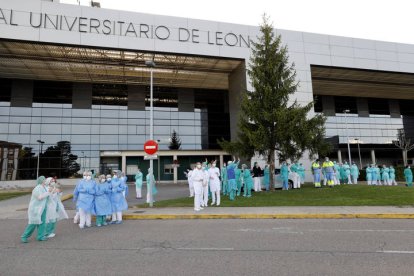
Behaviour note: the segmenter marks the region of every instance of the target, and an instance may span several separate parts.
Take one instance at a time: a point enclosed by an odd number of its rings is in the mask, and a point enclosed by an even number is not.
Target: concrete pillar
[[[390,99],[389,102],[389,106],[390,114],[391,118],[401,118],[400,108],[399,101],[397,100]]]
[[[73,84],[72,97],[72,108],[77,109],[91,109],[92,103],[92,84],[86,83],[75,83]]]
[[[181,112],[194,112],[194,89],[190,89],[181,88],[178,92],[178,111]]]
[[[18,168],[18,162],[19,148],[15,148],[14,153],[13,168],[12,179],[10,180],[16,180]]]
[[[122,173],[123,171],[126,175],[126,157],[123,153],[122,156],[121,167]]]
[[[342,163],[342,161],[341,150],[338,150],[337,153],[338,159],[338,163]]]
[[[176,166],[173,167],[173,172],[174,176],[173,181],[174,184],[177,184],[178,180],[178,171]],[[179,160],[177,158],[177,155],[174,155],[173,157],[173,161],[175,160]]]
[[[375,150],[372,149],[371,152],[371,156],[372,164],[376,164]]]
[[[241,63],[229,76],[229,103],[230,125],[230,134],[231,140],[235,140],[237,137],[237,131],[238,127],[237,127],[240,109],[241,92],[246,90],[247,85],[246,78],[246,68],[244,63]]]
[[[357,98],[357,104],[358,116],[361,117],[369,117],[369,113],[368,102],[366,98]]]
[[[10,105],[13,107],[32,107],[33,95],[33,81],[29,80],[13,80],[12,84],[11,99]]]
[[[325,96],[325,94],[322,98],[322,100],[323,112],[325,116],[335,116],[335,106],[334,97],[332,96]]]
[[[224,160],[223,155],[220,155],[219,157],[220,167],[223,167],[224,163]]]
[[[137,110],[144,111],[145,109],[145,105],[146,91],[145,86],[129,85],[128,86],[128,110]]]

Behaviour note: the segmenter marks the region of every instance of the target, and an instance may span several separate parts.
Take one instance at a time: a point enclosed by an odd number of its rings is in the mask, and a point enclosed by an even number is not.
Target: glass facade
[[[397,130],[403,128],[403,118],[392,118],[388,115],[370,115],[370,117],[360,117],[356,114],[347,114],[346,117],[343,113],[339,113],[334,116],[327,116],[326,127],[326,137],[339,136],[339,143],[347,144],[347,132],[350,140],[359,139],[360,143],[369,144],[381,144],[392,143],[392,141],[396,139]],[[347,123],[348,125],[348,131],[347,128]]]
[[[37,154],[39,150],[39,139],[45,142],[43,146],[43,152],[49,147],[60,141],[70,141],[72,153],[78,156],[77,161],[81,167],[99,170],[100,166],[100,151],[143,150],[143,144],[149,137],[149,88],[145,100],[147,104],[143,105],[143,110],[129,110],[127,105],[128,91],[124,85],[92,85],[92,106],[88,109],[79,109],[72,106],[72,83],[40,82],[33,82],[33,99],[31,107],[11,107],[10,92],[10,81],[3,80],[0,84],[2,88],[0,100],[0,140],[22,144],[23,147],[31,147],[33,153]],[[154,93],[154,138],[159,141],[159,149],[164,150],[168,149],[171,133],[175,130],[182,142],[181,149],[190,150],[219,149],[216,140],[221,138],[230,139],[230,130],[228,108],[228,92],[224,90],[211,90],[193,89],[193,98],[187,100],[194,106],[190,110],[180,111],[178,105],[178,95],[181,89],[155,88]]]

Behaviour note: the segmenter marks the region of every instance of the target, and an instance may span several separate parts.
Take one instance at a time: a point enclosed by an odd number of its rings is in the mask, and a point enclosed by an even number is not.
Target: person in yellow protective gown
[[[331,162],[327,156],[325,159],[325,161],[322,166],[322,168],[324,172],[327,179],[328,185],[329,187],[333,187],[334,185],[334,164],[332,161]]]

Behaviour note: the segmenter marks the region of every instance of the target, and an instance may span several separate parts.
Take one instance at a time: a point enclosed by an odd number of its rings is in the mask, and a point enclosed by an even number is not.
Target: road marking
[[[309,229],[311,230],[306,230],[304,231],[313,232],[414,232],[414,230],[410,229],[405,230],[403,229],[330,229]]]
[[[202,251],[234,251],[234,248],[216,248],[212,247],[214,248],[176,248],[176,250],[185,250]]]
[[[414,251],[377,251],[377,253],[393,254],[414,254]]]

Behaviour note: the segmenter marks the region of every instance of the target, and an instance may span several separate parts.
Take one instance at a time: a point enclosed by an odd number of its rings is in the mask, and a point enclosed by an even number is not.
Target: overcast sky
[[[276,28],[346,36],[414,44],[414,1],[410,0],[316,0],[209,0],[202,1],[187,0],[100,0],[102,8],[125,10],[146,13],[201,19],[250,25],[258,25],[261,21],[261,15],[265,12],[270,16]],[[74,0],[61,0],[75,2]]]

